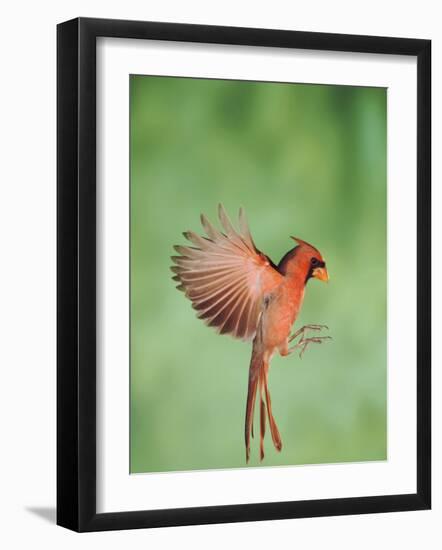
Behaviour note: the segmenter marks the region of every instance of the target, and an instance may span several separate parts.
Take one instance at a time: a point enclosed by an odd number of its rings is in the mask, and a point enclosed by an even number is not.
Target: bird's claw
[[[323,329],[329,330],[327,329],[329,329],[327,325],[315,324],[309,324],[304,326],[299,329],[292,335],[290,337],[288,341],[291,342],[301,334],[302,334],[301,340],[303,339],[304,333],[308,330],[319,331]]]
[[[310,324],[302,327],[298,330],[289,338],[289,342],[293,341],[296,338],[301,334],[301,337],[297,344],[289,348],[289,353],[292,353],[298,349],[300,349],[299,356],[301,359],[309,343],[321,343],[326,340],[330,340],[333,338],[329,336],[317,336],[305,338],[305,333],[307,330],[318,331],[324,329],[328,330],[328,325]]]
[[[293,351],[299,347],[302,350],[299,352],[299,356],[301,359],[309,343],[323,343],[323,341],[328,340],[332,340],[332,337],[328,336],[323,336],[325,337],[314,337],[305,339],[301,339],[299,343],[295,345],[292,349]]]

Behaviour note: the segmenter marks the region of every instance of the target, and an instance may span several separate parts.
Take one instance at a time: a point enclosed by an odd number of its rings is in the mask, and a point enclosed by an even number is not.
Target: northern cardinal
[[[253,414],[257,390],[260,396],[260,460],[264,458],[264,437],[267,411],[271,435],[275,448],[280,452],[282,447],[281,437],[273,416],[268,383],[268,374],[271,357],[278,351],[281,356],[286,356],[298,349],[301,357],[309,343],[321,343],[330,336],[304,337],[307,330],[319,331],[327,326],[323,325],[305,325],[290,336],[291,329],[302,306],[306,285],[311,277],[328,282],[328,275],[325,263],[319,251],[314,247],[301,239],[292,237],[298,245],[288,251],[276,266],[268,256],[258,250],[253,241],[243,209],[239,211],[239,231],[235,230],[222,205],[218,205],[218,213],[224,232],[218,230],[201,214],[201,223],[208,236],[202,237],[189,230],[183,234],[195,246],[174,246],[179,255],[171,257],[176,265],[171,267],[178,288],[190,299],[198,317],[221,334],[229,334],[238,339],[254,341],[249,371],[245,426],[246,463],[250,457],[250,437],[253,433]],[[289,343],[299,337],[298,342],[289,348]]]

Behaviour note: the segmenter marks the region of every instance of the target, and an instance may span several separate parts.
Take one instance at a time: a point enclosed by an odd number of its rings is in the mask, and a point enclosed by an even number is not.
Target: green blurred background
[[[297,355],[273,358],[269,380],[274,412],[283,440],[283,452],[276,453],[267,432],[264,466],[375,460],[386,460],[386,89],[373,88],[136,76],[130,77],[131,102],[131,473],[142,472],[245,467],[244,416],[251,345],[217,334],[197,319],[189,301],[176,289],[169,270],[174,244],[186,244],[182,232],[189,229],[200,231],[199,216],[202,211],[216,223],[216,206],[221,201],[233,220],[240,206],[245,207],[256,245],[277,263],[293,243],[288,236],[299,236],[319,248],[325,258],[331,279],[328,285],[315,280],[309,282],[302,312],[296,324],[323,323],[329,326],[333,341],[325,345],[311,345],[301,360]],[[258,440],[252,440],[251,466],[258,466]]]

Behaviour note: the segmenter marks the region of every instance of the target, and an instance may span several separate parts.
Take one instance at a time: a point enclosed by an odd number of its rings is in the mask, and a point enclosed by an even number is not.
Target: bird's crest
[[[304,245],[308,246],[312,248],[316,248],[314,246],[299,238],[292,236],[291,238],[300,245]]]

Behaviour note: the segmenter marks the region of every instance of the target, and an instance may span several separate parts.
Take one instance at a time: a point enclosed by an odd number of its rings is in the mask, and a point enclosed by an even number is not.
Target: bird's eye
[[[319,263],[318,259],[314,257],[311,260],[311,265],[313,266],[317,266]]]

